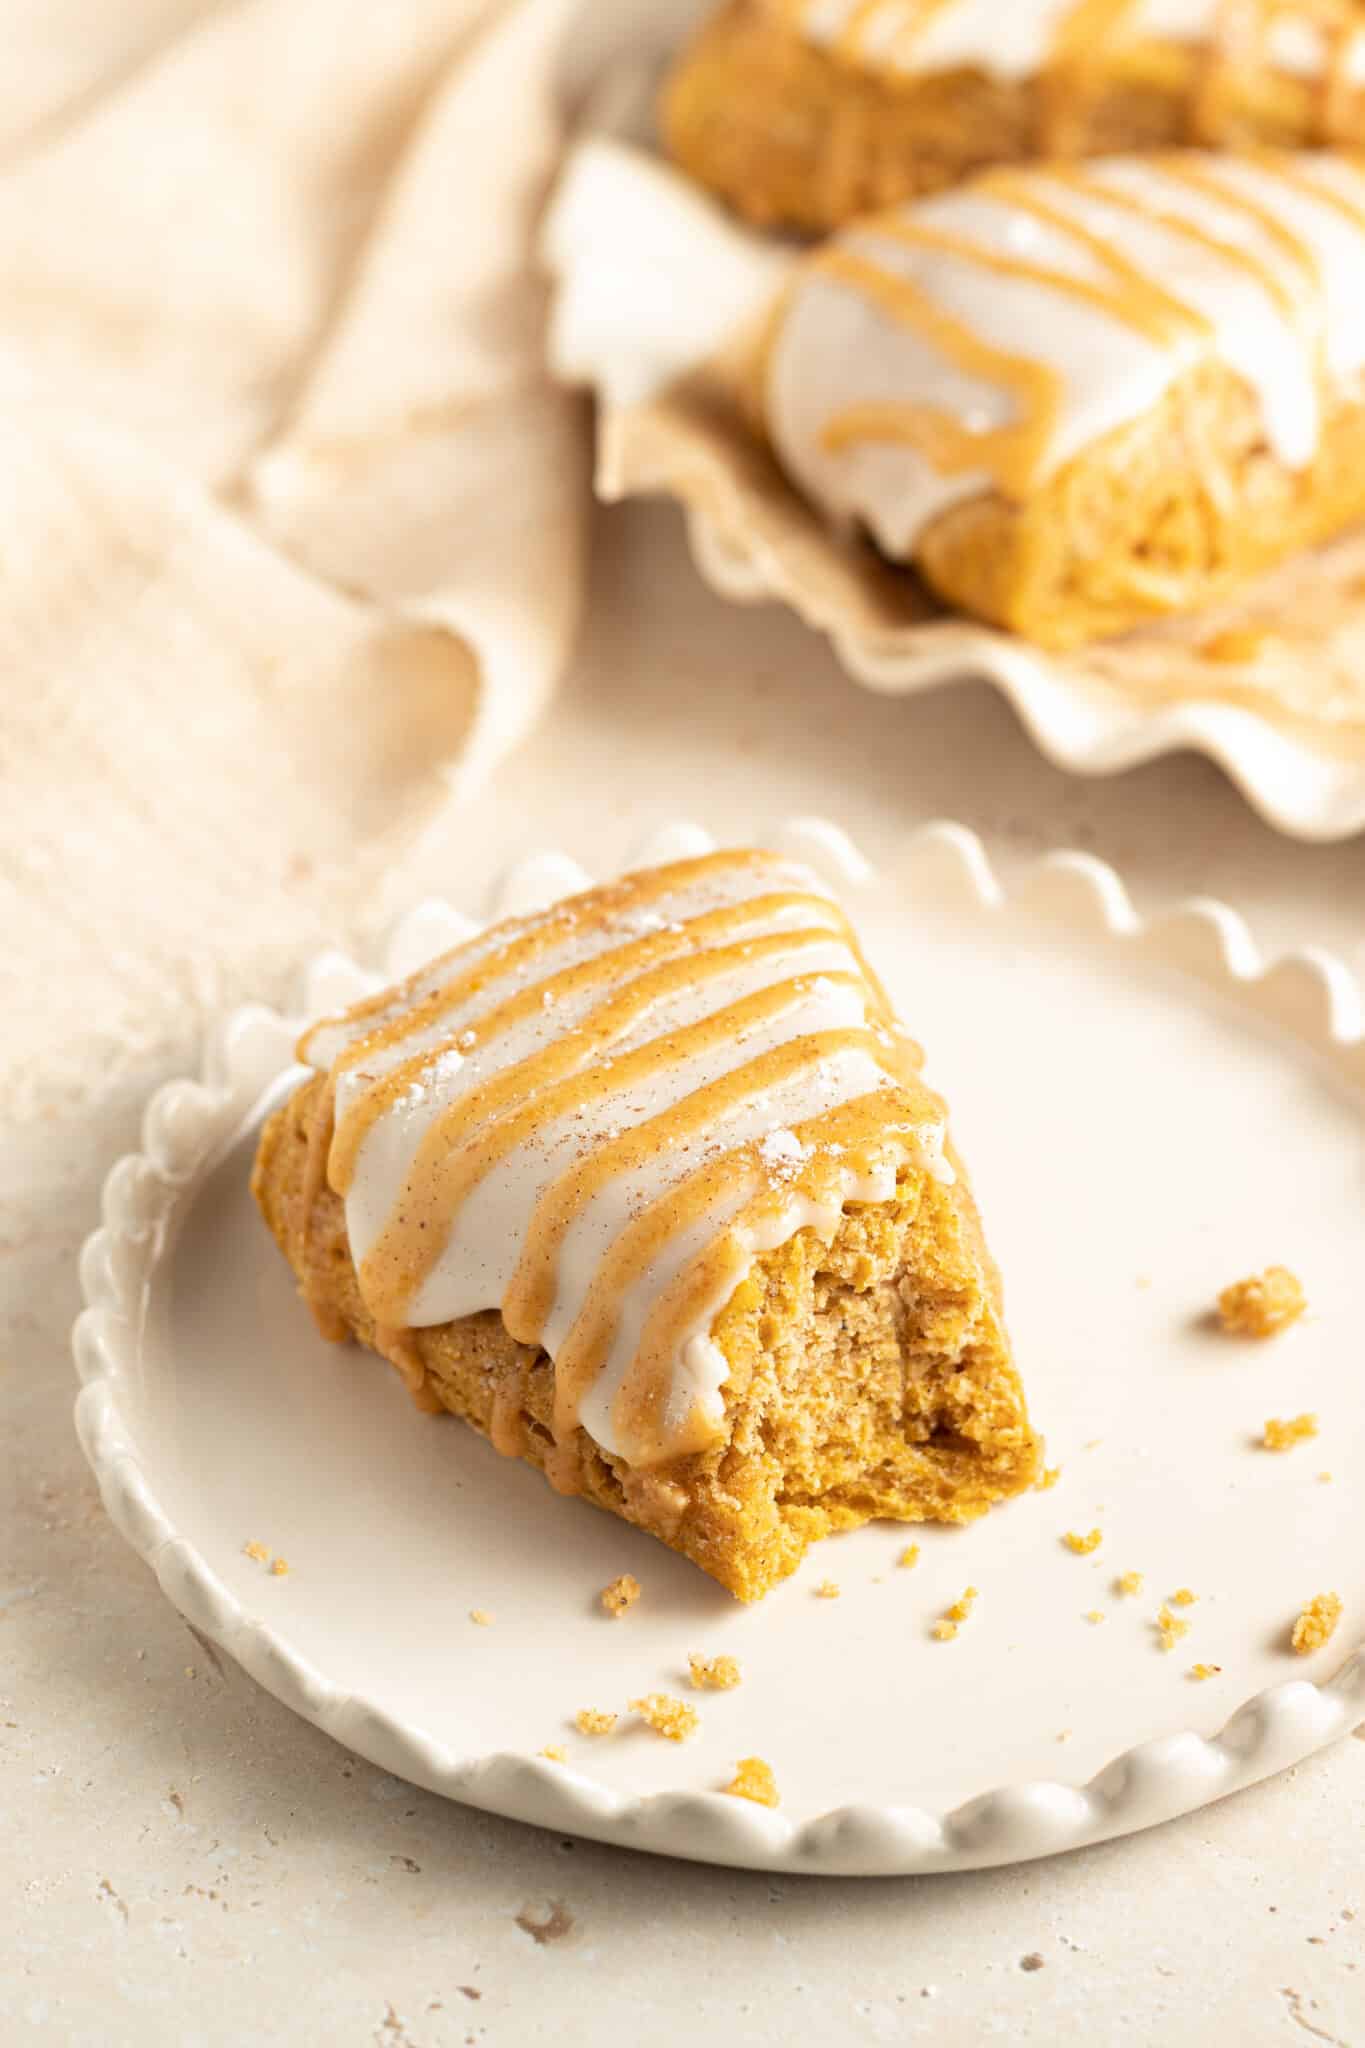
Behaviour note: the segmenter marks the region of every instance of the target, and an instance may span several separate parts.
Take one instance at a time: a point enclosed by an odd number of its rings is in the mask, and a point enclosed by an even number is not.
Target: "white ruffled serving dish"
[[[312,963],[297,1016],[242,1008],[213,1032],[200,1078],[162,1087],[147,1108],[141,1151],[115,1166],[81,1268],[87,1306],[74,1331],[80,1436],[110,1514],[181,1612],[293,1710],[392,1773],[471,1805],[641,1849],[747,1867],[848,1874],[954,1870],[1047,1854],[1169,1820],[1288,1766],[1365,1719],[1365,1420],[1356,1365],[1365,1093],[1361,997],[1341,964],[1311,950],[1268,964],[1239,915],[1209,902],[1140,921],[1115,873],[1083,855],[1055,854],[1005,896],[974,837],[949,824],[915,833],[893,871],[875,876],[835,827],[799,820],[766,839],[804,854],[839,886],[949,1102],[1005,1276],[1015,1345],[1059,1481],[964,1530],[918,1529],[919,1565],[897,1566],[908,1532],[884,1524],[816,1547],[797,1576],[749,1610],[649,1538],[550,1490],[456,1423],[417,1415],[395,1377],[361,1352],[322,1344],[250,1202],[246,1176],[261,1115],[297,1077],[290,1050],[301,1022],[372,987],[377,977],[334,953]],[[1221,1284],[1275,1258],[1303,1273],[1313,1315],[1273,1344],[1235,1343],[1211,1329],[1208,1307]],[[461,912],[428,901],[400,924],[381,969],[398,975],[475,928]],[[675,1747],[629,1716],[627,1701],[653,1689],[693,1698],[703,1718],[697,1738]],[[1337,1639],[1311,1661],[1290,1655],[1287,1632],[1303,1600],[1330,1588],[1347,1601]],[[517,869],[493,909],[528,909],[582,883],[572,861],[551,856]],[[740,1756],[772,1763],[783,1804],[770,1811],[723,1792]],[[1283,1457],[1255,1447],[1265,1417],[1317,1411],[1322,1435]],[[745,1680],[733,1693],[688,1693],[687,1656],[734,1654]],[[1186,1584],[1198,1594],[1188,1639],[1164,1654],[1154,1620],[1161,1602]],[[606,1619],[596,1592],[628,1569],[645,1591],[623,1622]],[[936,1641],[932,1624],[970,1582],[980,1597],[956,1641]],[[584,1705],[621,1712],[617,1733],[594,1741],[571,1725]],[[708,843],[677,826],[636,855],[658,860]],[[1100,1549],[1077,1557],[1062,1539],[1095,1527]],[[245,1552],[250,1543],[289,1561],[278,1577]],[[1116,1592],[1126,1570],[1144,1572],[1140,1597]]]

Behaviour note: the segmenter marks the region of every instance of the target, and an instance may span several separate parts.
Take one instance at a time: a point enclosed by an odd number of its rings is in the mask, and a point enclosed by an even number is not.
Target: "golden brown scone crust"
[[[553,1369],[546,1353],[515,1343],[494,1311],[406,1334],[399,1363],[422,1406],[448,1409],[543,1471],[563,1491],[578,1492],[690,1558],[742,1600],[756,1599],[795,1568],[810,1541],[876,1517],[963,1522],[1033,1483],[1040,1459],[1001,1319],[998,1282],[960,1162],[955,1186],[907,1173],[894,1202],[850,1209],[831,1247],[807,1230],[762,1260],[720,1317],[714,1334],[732,1364],[725,1396],[730,1434],[717,1448],[641,1472],[601,1450],[580,1428],[565,1446],[551,1438]],[[340,1199],[325,1185],[304,1215],[309,1136],[324,1086],[321,1077],[305,1082],[264,1127],[252,1190],[325,1333],[378,1348],[376,1328],[360,1296]]]
[[[1221,365],[1209,363],[1177,381],[1157,408],[1086,447],[1021,506],[990,492],[943,513],[920,537],[914,563],[939,596],[954,607],[1049,648],[1068,649],[1164,617],[1197,611],[1227,596],[1269,568],[1344,531],[1365,515],[1365,404],[1338,403],[1327,417],[1314,460],[1301,470],[1289,469],[1267,445],[1260,408],[1248,386]]]
[[[989,164],[1134,152],[1192,143],[1215,147],[1365,143],[1365,95],[1352,94],[1344,105],[1330,101],[1319,83],[1252,65],[1238,65],[1207,90],[1207,65],[1198,51],[1173,45],[1134,44],[1083,74],[1005,81],[974,70],[877,76],[806,40],[761,0],[727,0],[680,56],[664,90],[661,117],[666,146],[683,169],[754,223],[823,233],[876,209],[949,186]]]

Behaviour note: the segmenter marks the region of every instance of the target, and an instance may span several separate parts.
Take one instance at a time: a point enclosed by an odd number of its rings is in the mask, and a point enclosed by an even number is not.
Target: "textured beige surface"
[[[0,1144],[0,1891],[0,2038],[147,2048],[252,2040],[388,2048],[630,2040],[666,2048],[706,2032],[724,2042],[1002,2041],[1284,2044],[1365,2039],[1365,1740],[1349,1741],[1285,1778],[1170,1828],[1068,1859],[983,1876],[900,1882],[803,1882],[684,1867],[577,1844],[447,1806],[349,1758],[193,1639],[102,1514],[68,1422],[74,1385],[64,1341],[78,1299],[72,1257],[95,1216],[99,1175],[136,1137],[137,1090],[111,1091],[97,1120],[65,1115]],[[1068,780],[1039,760],[1003,705],[984,686],[896,704],[853,692],[824,652],[783,616],[724,607],[697,588],[672,516],[634,513],[605,521],[597,572],[598,623],[569,688],[530,752],[391,882],[400,903],[430,884],[464,895],[535,836],[607,862],[648,824],[689,809],[719,832],[803,808],[843,815],[884,862],[913,820],[952,812],[981,829],[1004,863],[1059,841],[1120,861],[1149,905],[1202,888],[1244,904],[1269,943],[1323,939],[1364,971],[1365,844],[1312,850],[1271,835],[1207,762],[1173,759],[1109,783]]]

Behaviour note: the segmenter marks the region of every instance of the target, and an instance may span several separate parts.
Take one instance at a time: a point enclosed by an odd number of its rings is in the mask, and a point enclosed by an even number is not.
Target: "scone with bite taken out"
[[[1002,1320],[998,1280],[944,1111],[839,905],[804,866],[768,853],[739,850],[646,870],[489,930],[387,991],[308,1031],[299,1052],[313,1073],[267,1123],[254,1171],[255,1197],[324,1333],[358,1341],[391,1361],[423,1408],[452,1411],[551,1482],[655,1534],[745,1601],[759,1597],[794,1569],[811,1540],[873,1519],[965,1521],[1033,1483],[1039,1455]]]

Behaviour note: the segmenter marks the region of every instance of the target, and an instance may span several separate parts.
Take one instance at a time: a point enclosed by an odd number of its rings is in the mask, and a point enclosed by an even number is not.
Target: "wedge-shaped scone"
[[[1060,649],[1215,600],[1275,562],[1365,517],[1365,169],[1333,153],[1260,153],[1241,157],[1178,151],[1165,156],[988,172],[965,186],[850,227],[804,261],[767,330],[761,400],[773,448],[795,482],[835,520],[865,531],[890,558],[913,564],[950,605]]]
[[[1365,143],[1365,10],[1358,0],[728,0],[679,59],[665,90],[661,121],[671,153],[691,174],[755,222],[827,231],[876,208],[949,186],[987,165],[1195,145],[1213,146],[1355,144]]]
[[[393,1362],[422,1406],[464,1416],[506,1454],[537,1464],[559,1491],[582,1494],[681,1551],[744,1600],[791,1572],[810,1540],[875,1517],[964,1521],[1031,1483],[1039,1454],[1002,1324],[997,1280],[939,1100],[919,1080],[920,1054],[895,1021],[840,909],[804,867],[765,853],[736,851],[643,872],[483,934],[389,992],[306,1034],[299,1052],[317,1071],[269,1121],[260,1144],[253,1191],[325,1334],[355,1337]]]

